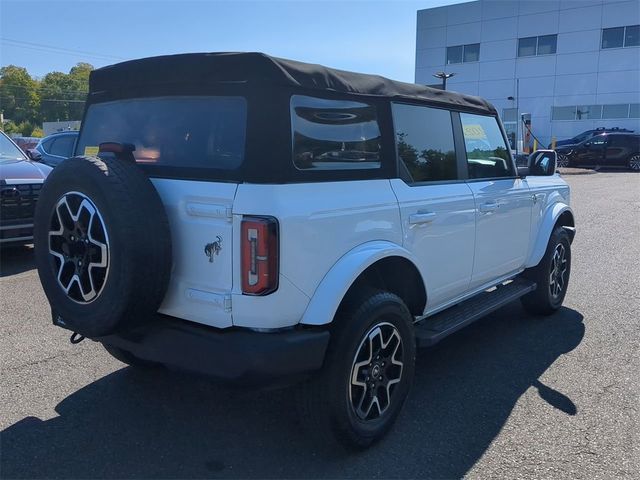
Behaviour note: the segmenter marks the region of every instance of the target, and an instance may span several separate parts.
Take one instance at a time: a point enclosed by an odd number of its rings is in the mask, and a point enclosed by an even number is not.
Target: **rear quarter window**
[[[88,108],[76,151],[80,155],[95,152],[100,143],[108,142],[129,143],[135,146],[134,157],[138,163],[172,167],[207,168],[230,170],[238,168],[244,161],[247,110],[246,101],[243,97],[180,96],[131,99],[92,104]]]
[[[306,96],[293,95],[290,104],[291,114],[293,161],[298,170],[348,170],[381,169],[382,141],[376,106],[359,101],[324,99]]]

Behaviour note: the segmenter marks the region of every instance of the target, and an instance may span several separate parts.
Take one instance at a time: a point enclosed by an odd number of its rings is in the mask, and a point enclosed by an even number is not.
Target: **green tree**
[[[6,119],[10,119],[16,123],[27,121],[35,121],[39,120],[39,106],[40,100],[38,92],[38,83],[30,76],[25,68],[12,65],[0,68],[0,107]]]
[[[41,104],[41,110],[42,116],[45,121],[54,121],[77,120],[81,118],[88,89],[89,74],[93,70],[93,66],[87,63],[79,63],[72,68],[68,74],[60,72],[51,72],[44,77],[40,85],[40,90],[42,99]]]

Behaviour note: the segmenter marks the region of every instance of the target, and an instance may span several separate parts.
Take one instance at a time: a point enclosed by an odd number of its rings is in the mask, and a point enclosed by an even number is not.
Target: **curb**
[[[598,173],[597,171],[589,169],[567,168],[560,168],[559,167],[558,172],[561,176],[578,175],[589,175]]]

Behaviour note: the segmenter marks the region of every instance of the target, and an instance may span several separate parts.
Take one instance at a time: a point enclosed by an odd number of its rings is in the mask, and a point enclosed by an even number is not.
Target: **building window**
[[[603,105],[603,111],[602,118],[607,119],[628,118],[629,104],[614,104],[612,105]]]
[[[538,38],[537,55],[542,55],[555,54],[557,46],[557,35],[547,35],[543,36],[536,37]]]
[[[607,28],[602,30],[602,38],[601,49],[629,47],[640,45],[640,25],[634,25],[623,27]]]
[[[557,49],[557,34],[547,35],[532,37],[520,38],[518,41],[518,57],[555,54]]]
[[[636,118],[640,118],[640,104],[634,103],[630,104],[587,105],[569,106],[556,106],[552,107],[551,120],[576,120],[599,119],[615,119]]]
[[[576,106],[564,106],[560,107],[552,107],[552,120],[575,120],[576,116]]]
[[[625,44],[624,42],[625,47],[636,46],[640,46],[640,25],[636,25],[634,26],[627,26],[625,29]]]
[[[478,43],[476,44],[472,44],[448,47],[447,48],[447,54],[446,63],[449,64],[473,62],[479,61],[479,56],[480,44]]]
[[[602,116],[602,105],[581,105],[577,106],[576,115],[576,120],[595,119],[600,119]]]
[[[466,62],[475,62],[479,61],[479,56],[480,44],[471,44],[464,46],[464,56],[463,60],[466,64]]]
[[[518,120],[518,110],[515,108],[505,108],[504,110],[503,108],[503,113],[502,118],[503,122],[517,122]]]

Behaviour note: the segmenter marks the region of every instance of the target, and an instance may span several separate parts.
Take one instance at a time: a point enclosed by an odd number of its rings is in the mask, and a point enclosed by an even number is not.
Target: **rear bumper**
[[[261,333],[243,329],[223,330],[160,315],[153,322],[124,333],[97,338],[95,340],[121,348],[142,359],[236,383],[249,384],[279,383],[321,369],[329,339],[329,331],[314,329],[294,329],[272,333]]]

